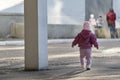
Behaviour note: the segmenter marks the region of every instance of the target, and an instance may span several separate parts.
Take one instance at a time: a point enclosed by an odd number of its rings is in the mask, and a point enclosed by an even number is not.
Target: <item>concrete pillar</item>
[[[24,9],[25,25],[25,70],[38,70],[42,69],[47,68],[48,64],[48,56],[47,41],[47,0],[24,0]]]
[[[120,0],[113,0],[113,7],[114,11],[116,14],[116,28],[120,28],[120,3],[119,5],[120,1]]]

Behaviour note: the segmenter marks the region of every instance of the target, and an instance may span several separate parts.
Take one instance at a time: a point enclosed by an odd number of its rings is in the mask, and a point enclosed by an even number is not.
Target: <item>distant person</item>
[[[102,28],[103,26],[104,21],[103,20],[102,16],[99,16],[96,22],[97,24],[97,28]]]
[[[95,34],[95,31],[96,21],[94,17],[94,14],[91,14],[89,20],[90,24],[90,28],[93,33]]]
[[[73,46],[78,45],[80,52],[80,59],[82,69],[83,68],[87,68],[85,69],[90,70],[92,62],[92,50],[91,49],[93,44],[95,48],[96,47],[98,50],[98,45],[97,40],[95,34],[92,33],[90,29],[90,26],[88,21],[85,21],[83,25],[83,30],[79,33],[78,34],[75,38],[73,42],[72,43],[72,47],[75,47]]]
[[[107,12],[106,18],[108,25],[108,26],[110,30],[111,39],[112,38],[116,38],[116,30],[115,26],[116,14],[112,8],[111,8],[108,13]]]

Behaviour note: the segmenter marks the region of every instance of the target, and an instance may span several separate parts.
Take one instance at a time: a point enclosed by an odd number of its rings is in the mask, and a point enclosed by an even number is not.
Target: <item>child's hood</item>
[[[82,37],[84,38],[82,39],[88,39],[90,36],[91,35],[91,31],[89,30],[82,30],[80,34],[81,36]]]

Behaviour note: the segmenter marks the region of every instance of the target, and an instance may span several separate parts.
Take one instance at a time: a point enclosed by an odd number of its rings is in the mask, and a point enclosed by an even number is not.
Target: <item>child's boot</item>
[[[87,65],[86,68],[86,70],[90,70],[91,69],[91,65]]]
[[[83,65],[80,66],[82,67],[80,68],[85,69],[85,66]]]

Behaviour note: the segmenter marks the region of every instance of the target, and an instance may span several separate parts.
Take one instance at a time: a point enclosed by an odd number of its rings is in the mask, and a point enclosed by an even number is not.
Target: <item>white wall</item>
[[[47,1],[48,3],[48,24],[79,24],[84,21],[85,17],[85,0],[49,0]],[[24,0],[0,0],[0,5],[1,5],[0,9],[0,13],[24,13]]]
[[[115,13],[116,11],[117,19],[120,19],[120,0],[113,0],[113,6]]]
[[[113,0],[113,7],[117,17],[116,18],[116,27],[119,28],[120,28],[120,0]]]
[[[47,2],[48,8],[48,24],[52,24],[59,25],[57,24],[68,25],[81,25],[85,19],[85,14],[86,16],[86,20],[88,20],[89,16],[89,14],[93,13],[97,16],[102,14],[105,20],[105,15],[109,8],[110,6],[111,8],[111,4],[110,4],[112,0],[103,0],[105,1],[98,0],[47,0],[48,4]],[[24,10],[24,0],[0,0],[0,25],[3,25],[1,26],[0,26],[1,30],[0,31],[0,37],[5,34],[6,36],[10,31],[10,23],[15,22],[24,22],[24,14],[23,16]],[[120,1],[118,0],[113,0],[114,4],[113,6],[117,12],[117,18],[120,16],[118,16],[120,13],[120,8],[119,6],[118,8],[119,4]],[[17,17],[16,14],[16,13],[20,13],[20,15],[17,14]],[[3,29],[5,30],[2,30]]]
[[[71,25],[69,24],[75,25],[73,24],[77,25],[81,24],[84,21],[85,17],[85,0],[47,0],[48,4],[47,2],[48,8],[48,24],[67,24]],[[14,22],[14,23],[17,22],[19,23],[24,22],[24,0],[0,0],[0,26],[1,24],[0,29],[1,27],[0,33],[0,37],[5,37],[10,34],[10,24]]]
[[[0,0],[0,38],[7,37],[9,34],[10,36],[10,27],[11,23],[23,23],[24,21],[24,14],[23,16],[24,10],[24,0]]]
[[[0,0],[0,13],[23,13],[24,9],[24,4],[23,6],[24,0]]]
[[[85,18],[85,0],[48,0],[48,24],[81,24],[81,22],[83,22]]]

